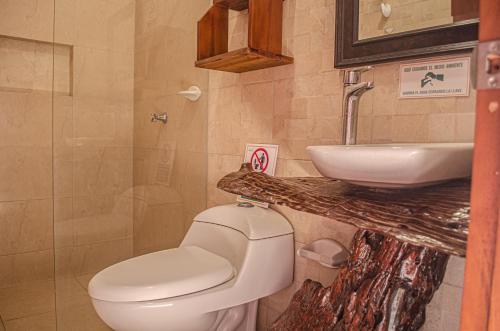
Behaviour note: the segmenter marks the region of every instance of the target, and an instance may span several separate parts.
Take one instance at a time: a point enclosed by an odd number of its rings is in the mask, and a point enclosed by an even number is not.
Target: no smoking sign
[[[261,172],[266,172],[264,171],[268,168],[269,162],[269,156],[267,151],[263,148],[257,148],[253,153],[251,157],[251,161],[250,162],[254,171]]]
[[[278,145],[249,144],[247,143],[246,148],[244,162],[246,163],[250,163],[253,171],[258,172],[262,172],[269,175],[273,176],[275,172],[278,150]]]
[[[247,144],[245,152],[244,163],[250,163],[253,171],[258,172],[264,173],[271,176],[274,176],[277,161],[278,149],[278,145],[251,144]],[[268,207],[268,203],[261,202],[251,198],[250,197],[238,196],[237,200],[241,202],[250,202],[256,205],[267,208]]]

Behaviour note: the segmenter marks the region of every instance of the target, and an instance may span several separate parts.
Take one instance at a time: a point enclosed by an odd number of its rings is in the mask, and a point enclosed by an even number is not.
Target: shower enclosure
[[[14,331],[83,330],[109,330],[95,314],[86,291],[88,282],[96,272],[132,256],[177,246],[182,239],[194,215],[206,207],[207,119],[207,103],[208,73],[193,66],[196,56],[196,22],[210,6],[210,0],[0,0],[0,330]],[[198,101],[192,102],[176,94],[192,85],[198,85],[204,94]],[[168,123],[151,122],[151,113],[168,113]]]

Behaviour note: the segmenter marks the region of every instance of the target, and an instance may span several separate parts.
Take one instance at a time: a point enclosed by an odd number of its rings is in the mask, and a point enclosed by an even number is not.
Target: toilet
[[[95,309],[103,321],[111,328],[118,331],[255,331],[258,299],[271,295],[291,285],[293,281],[294,252],[293,229],[284,217],[272,209],[265,209],[244,203],[237,205],[228,205],[211,208],[197,215],[179,247],[129,259],[102,270],[89,282],[89,294]]]

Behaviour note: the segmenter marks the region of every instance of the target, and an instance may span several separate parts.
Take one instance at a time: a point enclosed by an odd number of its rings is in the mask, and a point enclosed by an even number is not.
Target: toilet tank
[[[291,284],[293,280],[294,248],[293,229],[287,220],[280,214],[274,210],[246,204],[232,204],[211,208],[197,215],[183,241],[180,246],[196,245],[228,259],[236,269],[237,279],[241,286],[261,296],[272,294],[278,289],[284,288]]]

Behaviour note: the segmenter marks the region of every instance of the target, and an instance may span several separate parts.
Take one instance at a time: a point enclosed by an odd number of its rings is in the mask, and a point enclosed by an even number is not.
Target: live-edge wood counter
[[[250,166],[244,164],[239,171],[227,175],[219,181],[218,188],[231,193],[243,195],[269,203],[285,206],[300,211],[322,216],[353,225],[360,228],[391,236],[401,241],[410,243],[414,245],[428,247],[449,254],[465,256],[469,222],[470,198],[470,180],[466,179],[452,181],[428,187],[409,189],[379,189],[362,187],[322,177],[288,178],[272,177],[262,173],[252,172]]]

